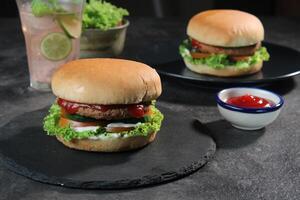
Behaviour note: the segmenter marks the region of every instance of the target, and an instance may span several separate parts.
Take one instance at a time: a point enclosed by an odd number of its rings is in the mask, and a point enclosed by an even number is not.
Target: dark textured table
[[[300,96],[300,76],[292,79],[275,83],[266,87],[285,96],[286,103],[279,118],[272,124],[263,130],[252,132],[245,132],[234,129],[226,122],[222,118],[218,113],[214,99],[214,95],[218,89],[196,87],[163,77],[164,92],[160,100],[163,104],[172,109],[184,112],[188,112],[197,117],[211,129],[216,140],[218,149],[213,160],[197,172],[187,177],[171,183],[156,186],[131,190],[76,190],[42,184],[15,174],[5,169],[0,159],[0,199],[44,200],[61,199],[67,200],[92,199],[120,199],[124,200],[139,199],[160,199],[164,200],[189,199],[268,199],[272,200],[279,199],[300,200]],[[20,114],[42,108],[51,104],[54,98],[51,94],[36,92],[28,89],[28,72],[25,53],[24,42],[19,22],[15,19],[0,19],[0,103],[1,107],[0,122],[0,127]],[[178,58],[177,49],[178,44],[185,36],[185,21],[173,19],[162,20],[142,19],[132,19],[125,50],[123,57],[139,60],[149,63],[156,63],[168,61]],[[279,18],[262,18],[266,31],[266,40],[300,50],[300,20]]]

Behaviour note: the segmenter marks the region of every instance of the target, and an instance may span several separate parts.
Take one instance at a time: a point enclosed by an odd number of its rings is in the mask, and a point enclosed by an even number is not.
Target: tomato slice
[[[61,113],[60,111],[61,115],[61,116],[66,118],[66,117],[68,114],[65,109],[61,107],[60,109]]]
[[[101,126],[100,122],[81,122],[75,121],[62,117],[61,117],[59,121],[59,126],[62,127],[68,127],[69,125],[74,128],[77,127],[82,127],[97,126]],[[118,133],[120,132],[133,130],[136,127],[106,127],[106,130],[109,132]]]
[[[211,54],[207,53],[193,52],[190,53],[193,58],[198,59],[209,57]]]
[[[239,61],[245,61],[249,59],[249,56],[230,56],[230,58],[231,60],[236,62]]]
[[[95,126],[101,126],[101,122],[83,122],[75,121],[65,118],[61,116],[59,122],[59,126],[62,127],[66,127],[70,125],[72,127],[80,127]]]
[[[133,130],[135,127],[106,127],[106,129],[108,132],[119,133],[120,132]]]

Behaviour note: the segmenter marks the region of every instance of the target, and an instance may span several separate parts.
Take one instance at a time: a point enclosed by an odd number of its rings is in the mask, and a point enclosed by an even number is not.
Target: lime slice
[[[56,33],[51,33],[44,37],[41,43],[41,51],[42,53],[47,59],[55,61],[63,60],[65,58],[71,53],[72,49],[72,44],[71,39],[67,37],[64,33],[54,32]]]
[[[79,18],[73,13],[74,14],[61,14],[57,15],[57,20],[59,24],[66,34],[71,38],[79,38],[81,34],[81,22]]]

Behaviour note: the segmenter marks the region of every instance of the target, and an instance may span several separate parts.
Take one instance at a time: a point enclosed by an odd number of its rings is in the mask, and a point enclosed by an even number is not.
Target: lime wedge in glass
[[[72,49],[72,44],[71,39],[67,37],[64,33],[54,32],[55,33],[51,33],[44,37],[41,43],[41,51],[42,53],[47,59],[55,61],[63,60],[65,58],[71,53]]]
[[[61,14],[57,15],[57,20],[59,24],[66,34],[71,38],[79,38],[81,34],[81,23],[80,19],[75,15],[77,14],[70,13],[68,14]]]

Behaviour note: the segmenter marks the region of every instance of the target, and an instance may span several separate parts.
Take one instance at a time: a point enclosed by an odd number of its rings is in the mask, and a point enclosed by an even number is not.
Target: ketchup
[[[57,104],[65,109],[65,111],[69,113],[70,114],[74,114],[78,111],[79,107],[79,104],[69,102],[60,98],[59,99],[58,97]]]
[[[234,97],[232,97],[227,100],[227,103],[232,105],[244,108],[264,108],[271,107],[275,104],[271,101],[257,96],[247,94],[245,95]]]
[[[194,39],[191,39],[191,44],[193,48],[197,49],[201,49],[201,43]]]
[[[130,115],[134,117],[139,118],[143,117],[149,110],[149,107],[145,107],[144,105],[131,105],[128,107],[128,111]]]
[[[147,114],[149,110],[149,105],[147,104],[137,104],[121,105],[109,105],[89,104],[85,104],[68,101],[60,98],[58,98],[57,102],[59,106],[60,106],[65,109],[66,112],[70,114],[75,114],[78,112],[79,108],[87,109],[87,108],[100,111],[103,112],[105,112],[111,109],[126,109],[127,107],[128,112],[132,117],[136,118],[140,118]]]

